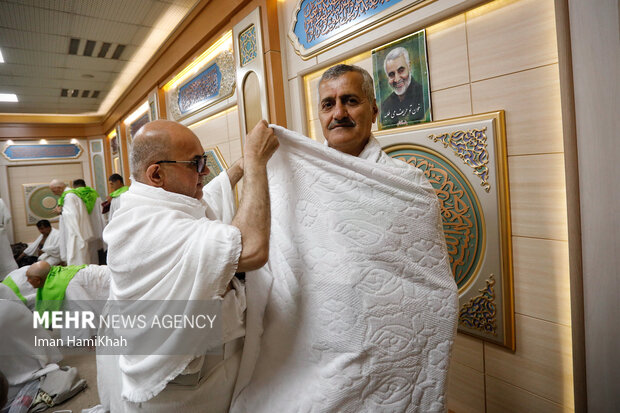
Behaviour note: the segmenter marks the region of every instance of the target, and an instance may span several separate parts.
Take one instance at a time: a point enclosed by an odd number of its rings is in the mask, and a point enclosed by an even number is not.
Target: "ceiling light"
[[[16,94],[8,94],[0,93],[0,102],[18,102],[18,98],[17,98]]]
[[[46,139],[40,139],[39,144],[44,145],[46,145],[48,143]]]
[[[1,50],[0,53],[0,63],[4,63],[4,59]]]
[[[78,140],[76,138],[72,138],[70,141],[70,143],[74,144],[78,144]]]
[[[10,139],[6,141],[6,145],[8,146],[10,145],[14,145],[14,141]]]

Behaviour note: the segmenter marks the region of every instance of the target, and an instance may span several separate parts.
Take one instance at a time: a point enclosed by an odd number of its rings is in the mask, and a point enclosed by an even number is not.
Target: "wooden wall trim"
[[[582,251],[581,224],[577,135],[573,78],[569,12],[568,0],[555,0],[555,11],[559,67],[561,102],[564,150],[566,187],[571,189],[566,191],[569,251],[571,315],[574,403],[575,412],[587,412],[587,394],[585,340],[583,274]]]

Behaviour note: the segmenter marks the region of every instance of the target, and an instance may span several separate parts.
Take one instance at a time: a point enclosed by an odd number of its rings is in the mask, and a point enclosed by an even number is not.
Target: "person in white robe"
[[[93,223],[84,202],[75,194],[70,192],[65,183],[59,180],[55,179],[50,183],[50,188],[55,195],[60,196],[65,192],[63,207],[57,207],[57,210],[60,214],[59,229],[61,232],[61,240],[60,249],[62,259],[67,265],[98,264],[96,248],[98,239],[96,230],[100,227],[93,228]]]
[[[94,238],[89,241],[88,245],[89,251],[90,263],[95,264],[99,263],[99,251],[103,249],[102,233],[105,226],[105,220],[102,213],[102,203],[101,199],[98,195],[97,197],[91,211],[87,210],[91,224]],[[73,189],[82,188],[87,188],[96,194],[96,193],[92,188],[88,187],[83,179],[78,179],[73,181]]]
[[[103,214],[105,219],[106,224],[113,218],[114,214],[120,207],[121,199],[121,195],[125,193],[129,188],[128,186],[124,185],[123,177],[119,174],[111,174],[108,180],[111,191],[106,201],[102,203],[103,210]]]
[[[281,146],[268,165],[269,185],[272,202],[272,225],[268,266],[246,275],[248,305],[244,351],[231,412],[351,412],[444,412],[447,408],[445,395],[450,352],[456,332],[458,298],[443,234],[439,205],[433,189],[421,170],[388,156],[370,132],[377,115],[372,77],[361,68],[339,65],[326,71],[319,83],[319,117],[328,145],[322,145],[297,133],[274,127]]]
[[[35,337],[44,340],[51,340],[52,338],[48,331],[41,327],[33,328],[33,319],[32,312],[26,308],[6,285],[0,284],[0,339],[0,369],[7,378],[9,386],[8,399],[10,403],[24,385],[59,368],[57,364],[63,358],[56,346],[51,345],[39,346],[35,345]]]
[[[29,244],[27,248],[23,251],[23,256],[33,256],[38,257],[37,261],[45,261],[52,265],[58,265],[61,263],[60,250],[61,236],[60,231],[52,227],[48,220],[39,220],[36,225],[41,235],[33,242]]]
[[[36,301],[36,290],[28,281],[26,274],[30,266],[28,265],[19,268],[9,273],[1,283],[11,289],[14,293],[23,303],[26,307],[32,311],[34,309]]]
[[[134,139],[130,158],[132,185],[124,195],[122,205],[104,231],[104,239],[108,246],[108,264],[111,275],[109,303],[119,300],[157,300],[164,303],[174,300],[212,301],[221,304],[223,353],[206,356],[202,349],[204,330],[178,329],[167,332],[162,346],[146,355],[122,354],[97,356],[99,393],[102,405],[113,412],[147,411],[152,412],[228,412],[241,355],[241,345],[244,331],[245,290],[234,274],[259,268],[267,261],[270,217],[267,185],[266,164],[278,145],[273,132],[264,121],[260,122],[246,138],[243,161],[238,161],[203,188],[203,178],[208,172],[203,148],[195,134],[176,122],[157,120],[143,126]],[[233,186],[244,175],[243,197],[238,210],[234,214]],[[127,336],[138,343],[148,333],[148,329],[137,329]],[[188,347],[181,352],[162,352],[166,343],[175,343],[173,351],[183,344]]]
[[[9,237],[11,222],[11,215],[8,208],[2,199],[0,199],[0,281],[10,272],[14,270],[18,267],[13,256]]]

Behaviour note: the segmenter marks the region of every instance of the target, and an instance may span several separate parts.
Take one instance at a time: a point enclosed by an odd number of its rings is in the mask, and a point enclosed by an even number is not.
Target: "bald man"
[[[235,272],[244,272],[262,267],[267,261],[269,248],[270,208],[266,169],[267,162],[278,147],[278,142],[273,132],[264,121],[259,122],[245,140],[243,161],[238,161],[203,188],[203,179],[208,172],[204,150],[197,136],[187,127],[172,121],[158,120],[147,124],[139,130],[133,142],[130,163],[133,184],[123,196],[123,202],[104,231],[104,240],[108,245],[108,263],[111,273],[110,300],[212,300],[221,304],[223,354],[207,356],[200,350],[202,343],[190,338],[191,331],[176,329],[169,331],[166,342],[186,345],[187,350],[171,350],[148,355],[97,356],[100,400],[104,407],[114,412],[146,411],[150,412],[189,411],[227,412],[240,360],[244,326],[245,294],[244,287],[234,276]],[[243,175],[244,180],[242,199],[235,214],[233,188]],[[144,333],[138,330],[134,336],[138,341]]]
[[[95,208],[97,196],[90,191],[86,193],[66,187],[66,183],[54,178],[49,185],[51,191],[60,198],[56,210],[60,215],[59,227],[61,234],[60,252],[62,260],[68,265],[98,264],[97,254],[98,242],[98,227],[94,229],[90,213],[101,214]]]

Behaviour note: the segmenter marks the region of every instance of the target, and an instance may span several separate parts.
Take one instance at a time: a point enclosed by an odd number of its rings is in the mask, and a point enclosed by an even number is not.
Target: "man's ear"
[[[164,172],[162,168],[161,168],[159,164],[151,164],[145,172],[145,176],[146,184],[151,186],[158,187],[163,187],[164,183]]]
[[[376,101],[376,99],[373,99],[372,108],[373,114],[372,123],[375,123],[378,113],[378,109]]]

